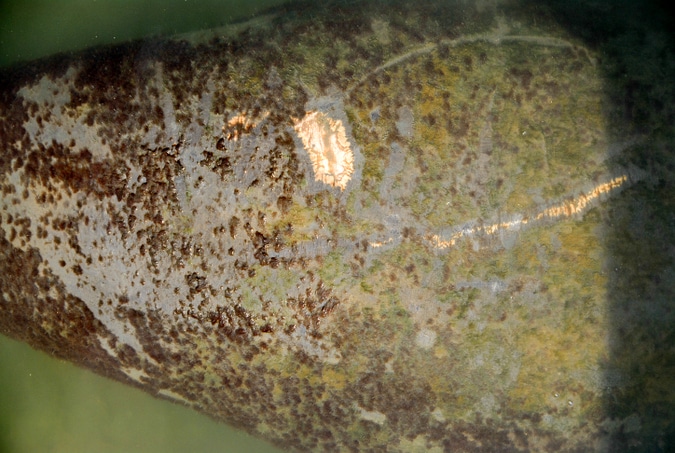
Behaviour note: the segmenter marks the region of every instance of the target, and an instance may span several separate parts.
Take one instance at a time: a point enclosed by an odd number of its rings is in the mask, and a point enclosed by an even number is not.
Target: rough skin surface
[[[646,80],[635,88],[606,81],[612,65],[599,42],[577,33],[561,16],[512,4],[424,2],[413,5],[373,2],[356,9],[302,5],[275,11],[236,32],[130,43],[23,65],[0,73],[0,332],[161,397],[176,400],[293,451],[596,451],[613,447],[666,445],[673,430],[673,374],[658,383],[634,368],[638,356],[617,352],[621,345],[641,337],[636,354],[661,352],[655,363],[672,363],[673,313],[669,299],[674,247],[665,225],[673,223],[670,166],[662,161],[672,147],[672,104],[662,103],[657,117],[645,118],[639,101],[653,95]],[[612,101],[630,89],[643,90],[626,106]],[[649,230],[665,247],[652,246],[640,236]],[[634,214],[635,199],[658,199]],[[630,410],[626,394],[644,405]],[[642,320],[617,325],[617,316]],[[667,415],[648,418],[651,407]]]

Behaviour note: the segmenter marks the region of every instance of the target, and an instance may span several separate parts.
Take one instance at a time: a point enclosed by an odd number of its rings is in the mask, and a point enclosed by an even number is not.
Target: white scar
[[[601,197],[619,189],[629,180],[629,176],[624,174],[616,177],[607,182],[598,184],[592,189],[573,198],[543,209],[529,216],[517,215],[512,216],[512,220],[498,222],[490,224],[467,227],[449,235],[435,234],[427,236],[427,240],[434,248],[445,249],[455,246],[459,240],[477,236],[491,236],[504,231],[518,230],[527,225],[548,220],[557,220],[583,214]]]
[[[354,156],[347,139],[344,126],[340,120],[333,119],[318,111],[307,112],[301,120],[296,120],[294,128],[308,153],[311,160],[316,180],[344,190],[351,178],[354,170]]]

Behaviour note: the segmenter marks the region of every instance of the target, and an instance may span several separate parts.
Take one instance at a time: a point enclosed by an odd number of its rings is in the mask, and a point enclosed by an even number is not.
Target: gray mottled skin
[[[632,253],[625,248],[656,217],[667,224],[669,200],[651,208],[652,218],[630,218],[631,197],[666,184],[668,174],[638,156],[645,147],[658,157],[666,130],[657,119],[639,118],[641,106],[615,106],[613,90],[631,89],[603,82],[603,53],[551,19],[556,15],[508,3],[372,4],[353,10],[340,7],[281,9],[233,31],[133,43],[47,59],[3,71],[0,93],[0,331],[105,375],[191,407],[294,451],[580,451],[667,441],[668,426],[623,407],[613,412],[606,401],[653,384],[627,371],[633,358],[613,355],[617,345],[650,324],[639,322],[632,332],[612,331],[612,307],[622,304],[611,268]],[[656,299],[649,319],[672,319],[666,298]],[[320,134],[309,140],[300,127],[305,118],[316,118]],[[673,391],[644,403],[663,406]],[[668,275],[668,251],[659,269],[649,272]],[[347,148],[350,167],[337,165]],[[628,237],[613,234],[617,224]]]

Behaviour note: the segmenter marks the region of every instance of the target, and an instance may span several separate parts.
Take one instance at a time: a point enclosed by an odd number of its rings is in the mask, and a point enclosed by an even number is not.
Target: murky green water
[[[111,1],[81,0],[38,0],[27,2],[18,0],[0,1],[0,67],[21,60],[28,60],[59,52],[78,49],[153,35],[168,35],[215,27],[246,19],[266,8],[284,3],[288,0],[167,0],[117,0]]]
[[[173,403],[156,399],[136,389],[130,388],[46,355],[0,335],[0,452],[22,453],[37,452],[71,453],[86,452],[104,453],[109,452],[241,452],[278,452],[279,450],[255,438]]]

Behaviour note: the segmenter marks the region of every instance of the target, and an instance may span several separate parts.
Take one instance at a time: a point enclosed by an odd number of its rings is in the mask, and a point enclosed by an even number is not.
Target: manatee
[[[21,64],[0,72],[1,290],[0,333],[161,398],[178,402],[290,451],[662,451],[675,441],[674,265],[673,128],[675,124],[673,41],[658,10],[608,9],[601,3],[541,2],[376,2],[300,4],[274,9],[251,22],[224,29],[125,43]]]

